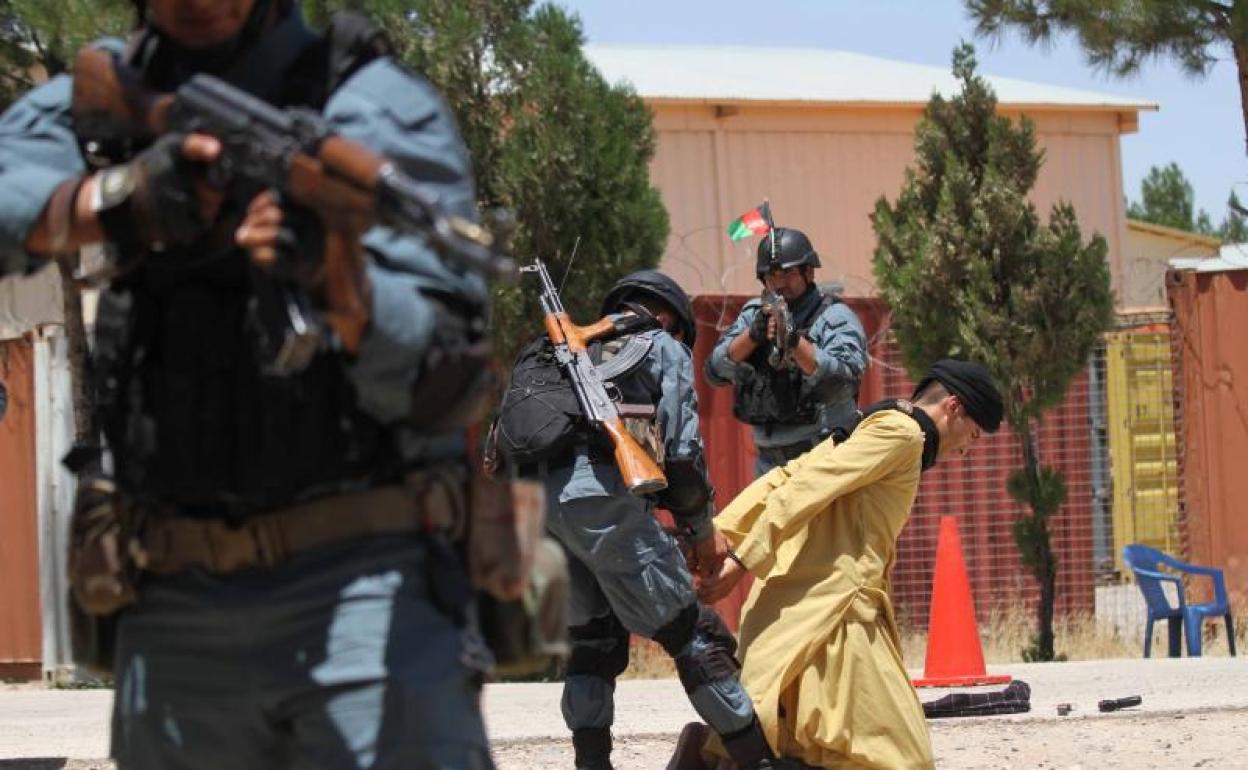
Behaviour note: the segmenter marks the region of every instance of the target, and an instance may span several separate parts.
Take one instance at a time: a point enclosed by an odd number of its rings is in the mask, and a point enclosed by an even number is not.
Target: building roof
[[[1193,270],[1197,272],[1219,272],[1248,269],[1248,243],[1223,244],[1217,257],[1207,258],[1174,258],[1169,261],[1171,268],[1182,270]]]
[[[925,106],[935,90],[947,96],[958,91],[958,83],[949,69],[898,61],[835,50],[738,46],[593,44],[585,45],[585,54],[609,82],[627,82],[647,101],[689,101],[727,103],[758,102],[819,104],[823,103],[904,106]],[[1078,109],[1123,112],[1158,109],[1156,104],[1132,98],[985,75],[1002,105],[1040,109]]]
[[[1163,237],[1178,241],[1206,247],[1214,250],[1224,247],[1221,239],[1215,236],[1206,235],[1135,219],[1127,218],[1127,229]]]

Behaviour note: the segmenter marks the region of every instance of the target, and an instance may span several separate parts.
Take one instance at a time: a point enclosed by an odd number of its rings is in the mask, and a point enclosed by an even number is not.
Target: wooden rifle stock
[[[662,470],[641,446],[627,429],[613,402],[608,402],[610,416],[598,422],[598,427],[605,432],[612,442],[615,462],[630,493],[639,496],[658,492],[667,487],[667,480]],[[592,324],[585,326],[572,325],[568,314],[562,313],[547,313],[544,317],[544,324],[549,338],[554,345],[565,344],[574,355],[588,355],[588,343],[606,336],[616,331],[619,323],[618,318],[607,316]]]
[[[601,428],[611,439],[614,450],[614,459],[630,493],[637,496],[656,493],[666,488],[668,482],[663,472],[646,451],[642,448],[628,431],[621,418],[617,417],[613,420],[603,422]]]

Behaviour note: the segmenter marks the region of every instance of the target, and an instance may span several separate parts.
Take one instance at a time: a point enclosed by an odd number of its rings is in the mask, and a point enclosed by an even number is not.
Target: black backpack
[[[585,438],[587,425],[574,393],[559,367],[552,343],[543,335],[529,342],[518,355],[512,370],[511,378],[501,402],[499,415],[494,430],[494,439],[497,449],[512,467],[534,463],[571,451],[574,445]]]
[[[571,455],[576,444],[588,444],[600,439],[600,434],[588,424],[569,382],[561,370],[552,343],[543,335],[529,342],[520,352],[512,369],[510,381],[504,393],[493,435],[494,446],[510,465],[517,467]],[[652,338],[645,334],[625,336],[605,343],[591,343],[589,352],[601,375],[608,383],[633,371],[645,358],[652,344]]]

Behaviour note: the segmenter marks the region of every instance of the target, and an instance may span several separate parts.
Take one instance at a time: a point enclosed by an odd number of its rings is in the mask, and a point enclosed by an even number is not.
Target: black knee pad
[[[656,634],[656,638],[674,658],[681,683],[687,693],[692,693],[698,686],[736,677],[740,667],[734,656],[737,648],[736,640],[717,613],[708,607],[695,604],[687,608],[674,620]],[[689,654],[682,652],[691,641],[695,642]]]
[[[569,627],[571,651],[566,673],[570,675],[594,676],[613,681],[627,668],[629,660],[629,632],[613,613],[590,620],[587,624]]]
[[[695,603],[682,609],[674,618],[661,628],[656,631],[653,638],[673,658],[677,657],[693,637],[699,618],[699,605]]]

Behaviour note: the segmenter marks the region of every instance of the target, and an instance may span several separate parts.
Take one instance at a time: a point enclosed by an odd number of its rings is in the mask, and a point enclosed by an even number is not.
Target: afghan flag
[[[761,235],[766,234],[771,228],[771,215],[768,201],[763,203],[740,216],[729,225],[727,232],[731,240],[735,241],[748,237],[752,234]]]

